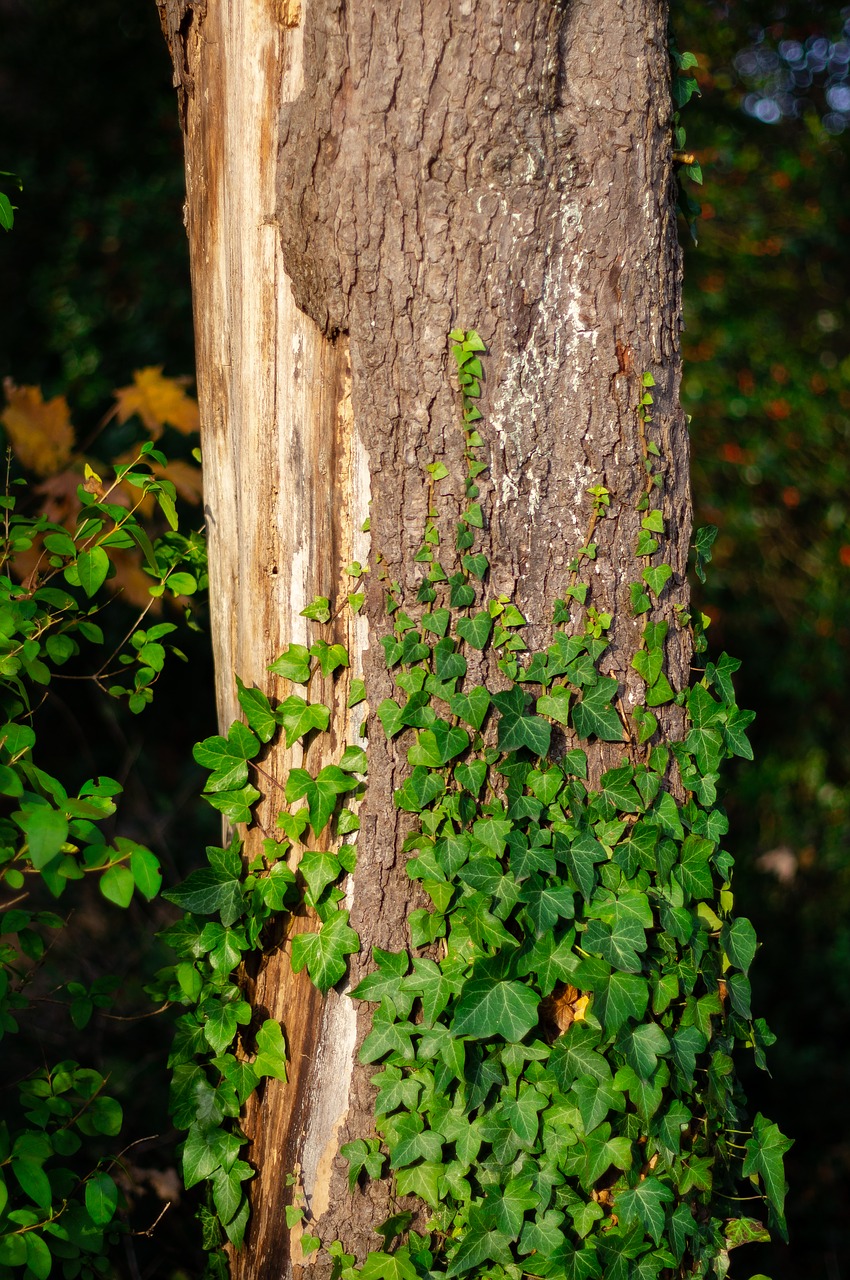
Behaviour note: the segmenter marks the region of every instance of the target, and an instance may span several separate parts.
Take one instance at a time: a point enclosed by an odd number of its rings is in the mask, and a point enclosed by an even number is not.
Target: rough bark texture
[[[463,498],[463,437],[447,359],[447,330],[475,326],[487,344],[483,426],[492,465],[481,495],[487,519],[481,548],[491,559],[488,593],[510,595],[529,620],[528,643],[546,644],[554,601],[568,581],[568,563],[586,541],[593,506],[586,490],[603,483],[612,495],[610,514],[596,527],[591,602],[616,616],[605,671],[619,677],[623,710],[642,699],[643,685],[630,665],[644,626],[629,611],[629,587],[645,565],[634,554],[641,517],[634,509],[645,482],[637,409],[643,370],[656,378],[653,432],[665,461],[663,508],[673,571],[660,611],[671,621],[667,673],[675,689],[687,683],[690,645],[674,623],[674,606],[686,602],[685,564],[690,533],[687,438],[679,403],[679,263],[673,204],[666,0],[305,0],[304,9],[249,0],[163,0],[187,132],[188,198],[222,722],[234,717],[233,673],[269,689],[265,668],[287,641],[305,638],[299,611],[314,593],[338,594],[341,568],[349,557],[366,558],[355,537],[371,490],[372,571],[367,604],[369,635],[348,634],[369,677],[372,706],[389,691],[377,641],[384,632],[382,569],[412,603],[428,502],[427,465],[440,458],[451,470],[438,503],[449,536]],[[269,1088],[244,1121],[257,1168],[247,1246],[233,1273],[254,1280],[325,1270],[321,1260],[306,1259],[284,1222],[285,1173],[297,1172],[316,1233],[363,1254],[379,1243],[372,1229],[396,1207],[385,1185],[349,1196],[338,1144],[370,1132],[372,1068],[355,1067],[354,1049],[369,1016],[337,992],[323,1002],[290,972],[284,935],[252,987],[258,1007],[283,1021],[292,1063],[291,1083]],[[393,810],[392,792],[404,776],[404,744],[388,751],[379,728],[371,736],[370,777],[351,898],[351,920],[364,946],[352,980],[367,968],[372,946],[404,948],[410,895],[400,852],[403,817]],[[627,739],[597,751],[596,773],[633,749]],[[280,778],[288,761],[278,752],[263,765]],[[352,731],[342,714],[336,724],[336,743]],[[678,712],[672,707],[663,728],[676,734]],[[260,820],[274,824],[273,798]],[[345,396],[350,351],[351,403]]]

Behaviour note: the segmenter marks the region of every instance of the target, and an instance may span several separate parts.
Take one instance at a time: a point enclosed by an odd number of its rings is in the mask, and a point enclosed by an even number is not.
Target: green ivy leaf
[[[205,792],[236,791],[244,785],[248,776],[247,761],[255,757],[260,751],[260,742],[254,733],[240,722],[234,722],[230,727],[226,738],[218,735],[205,739],[193,747],[193,758],[204,768],[211,771],[205,786]]]
[[[609,1035],[616,1035],[629,1020],[639,1021],[643,1019],[648,1004],[649,994],[648,983],[644,978],[632,973],[612,972],[608,978],[602,989],[595,993],[593,1011]]]
[[[579,1149],[570,1163],[576,1167],[570,1170],[578,1173],[580,1183],[585,1192],[590,1192],[595,1184],[612,1165],[622,1170],[630,1170],[632,1162],[632,1143],[624,1136],[611,1136],[611,1125],[605,1122],[579,1142]]]
[[[616,711],[611,704],[618,687],[617,680],[612,677],[602,677],[593,687],[583,689],[581,701],[574,705],[572,712],[572,725],[579,737],[585,739],[595,736],[603,741],[614,742],[622,741],[623,735],[623,727]]]
[[[305,700],[296,695],[291,695],[277,707],[276,718],[285,731],[287,747],[291,747],[294,743],[314,729],[324,731],[328,727],[330,715],[329,709],[321,703],[308,704]]]
[[[540,997],[533,989],[521,982],[506,978],[496,979],[482,967],[482,976],[473,976],[464,983],[451,1025],[454,1035],[482,1039],[497,1036],[510,1043],[520,1041],[537,1022]]]
[[[190,912],[201,915],[219,914],[222,924],[229,926],[243,914],[245,907],[243,886],[238,878],[223,870],[206,867],[191,873],[181,885],[162,894],[165,899]]]
[[[480,650],[484,649],[490,636],[493,625],[493,621],[488,612],[482,611],[470,618],[463,617],[457,620],[456,631],[458,635],[473,647]]]
[[[286,1065],[286,1049],[282,1029],[279,1023],[273,1019],[266,1019],[257,1033],[256,1038],[257,1054],[251,1067],[258,1077],[271,1077],[286,1082],[287,1078]]]
[[[664,1233],[666,1217],[665,1205],[670,1204],[675,1198],[672,1188],[658,1177],[648,1175],[632,1189],[625,1189],[615,1193],[614,1210],[623,1226],[627,1227],[637,1221],[652,1238],[657,1247],[660,1243]]]
[[[415,767],[400,789],[394,791],[394,802],[398,808],[408,812],[422,812],[436,799],[444,794],[446,787],[445,780],[439,775],[429,771],[426,767],[420,765]]]
[[[417,742],[407,753],[408,762],[414,766],[419,765],[435,768],[443,766],[467,748],[470,740],[467,732],[459,727],[453,727],[443,720],[436,720],[431,728],[420,732],[417,736]]]
[[[339,668],[347,668],[349,664],[348,650],[341,644],[328,644],[324,639],[319,639],[309,649],[310,655],[318,659],[322,674],[326,678]]]
[[[403,1246],[394,1253],[383,1252],[379,1253],[369,1253],[359,1271],[360,1280],[420,1280],[419,1274],[411,1259],[407,1246]]]
[[[251,807],[260,797],[260,792],[254,787],[249,785],[237,790],[216,792],[204,795],[204,799],[214,808],[223,814],[231,824],[244,823],[248,825],[251,821]]]
[[[319,933],[302,933],[294,935],[292,942],[291,964],[294,972],[300,972],[306,965],[311,979],[321,992],[325,993],[344,976],[346,969],[345,956],[356,952],[359,948],[359,936],[348,924],[349,911],[336,911],[322,927]]]
[[[750,921],[744,918],[738,918],[722,926],[720,938],[721,945],[732,964],[746,973],[749,969],[757,950],[757,939],[755,930]]]
[[[498,741],[500,749],[507,751],[513,751],[527,746],[536,756],[545,757],[548,753],[551,736],[551,726],[539,716],[528,713],[525,693],[520,687],[514,686],[511,690],[493,695],[493,701],[500,713],[500,719],[498,725]]]
[[[365,683],[363,679],[359,677],[354,677],[351,681],[349,696],[347,702],[347,706],[349,709],[358,705],[366,699],[367,695]]]
[[[300,612],[301,616],[323,623],[330,622],[330,603],[327,597],[317,596],[307,607]]]
[[[780,1227],[784,1228],[784,1210],[785,1184],[783,1158],[794,1142],[783,1135],[776,1124],[771,1122],[759,1113],[753,1122],[753,1137],[747,1140],[742,1173],[753,1179],[757,1174],[761,1179],[768,1201],[779,1221]]]
[[[315,779],[307,770],[299,768],[292,769],[287,779],[285,794],[287,803],[291,804],[301,798],[307,798],[310,826],[316,835],[327,825],[336,806],[338,796],[359,786],[358,780],[334,765],[323,767]]]
[[[450,697],[449,703],[452,713],[476,729],[480,728],[490,706],[491,699],[488,690],[482,686],[475,686],[468,693],[458,694]]]
[[[256,688],[247,688],[237,675],[236,679],[239,703],[242,708],[249,726],[263,743],[269,742],[277,730],[277,723],[268,699],[262,691]]]
[[[296,684],[307,684],[310,678],[311,666],[310,654],[306,646],[298,644],[289,644],[279,658],[268,667],[269,671],[290,680]]]
[[[565,726],[569,724],[568,710],[571,695],[568,689],[560,685],[552,685],[548,694],[543,695],[537,699],[536,708],[538,714],[546,715]]]

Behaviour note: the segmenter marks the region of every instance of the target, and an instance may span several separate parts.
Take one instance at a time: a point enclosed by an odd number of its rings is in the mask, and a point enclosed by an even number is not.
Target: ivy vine
[[[573,561],[564,597],[554,602],[551,644],[529,653],[520,609],[505,597],[487,599],[488,561],[474,544],[484,520],[477,480],[487,467],[479,424],[483,342],[473,330],[450,334],[461,394],[467,497],[448,562],[433,509],[416,560],[424,566],[415,610],[406,612],[395,583],[386,585],[391,630],[381,641],[396,692],[373,709],[385,735],[405,747],[410,771],[392,799],[417,821],[404,843],[408,873],[433,904],[410,912],[408,950],[373,953],[374,969],[349,995],[375,1007],[359,1059],[375,1067],[375,1131],[343,1146],[353,1193],[367,1179],[390,1175],[399,1196],[416,1195],[429,1209],[425,1233],[410,1230],[413,1214],[400,1213],[378,1228],[386,1244],[358,1266],[340,1242],[322,1241],[297,1202],[286,1211],[306,1253],[325,1247],[341,1280],[415,1280],[429,1276],[630,1280],[726,1274],[732,1248],[785,1230],[782,1156],[790,1142],[761,1114],[750,1120],[732,1065],[735,1048],[748,1048],[762,1068],[773,1035],[752,1013],[748,972],[758,949],[752,923],[734,915],[726,817],[716,799],[722,761],[752,755],[745,733],[753,714],[738,708],[731,679],[739,663],[725,655],[707,663],[692,687],[675,691],[665,670],[668,622],[654,616],[673,571],[665,560],[662,461],[651,418],[653,376],[644,373],[637,412],[646,479],[636,554],[645,565],[631,589],[632,613],[647,620],[633,666],[646,685],[644,704],[625,712],[615,678],[600,673],[612,617],[581,573],[598,552],[593,533],[613,508],[605,486],[593,486],[587,539]],[[187,913],[165,933],[179,957],[157,992],[185,1006],[172,1054],[174,1119],[187,1133],[182,1155],[186,1185],[209,1184],[202,1220],[213,1274],[227,1274],[221,1243],[241,1244],[249,1210],[240,1110],[263,1075],[286,1079],[286,1048],[278,1023],[265,1021],[247,1058],[235,1042],[252,1015],[238,984],[241,961],[261,946],[265,922],[305,901],[321,921],[319,931],[294,936],[291,962],[324,992],[345,980],[347,960],[361,945],[342,904],[344,881],[356,868],[357,806],[369,767],[364,749],[352,744],[335,765],[289,771],[277,838],[246,866],[238,843],[208,850],[208,864],[166,895]],[[210,770],[205,796],[231,823],[248,823],[260,792],[256,756],[278,734],[289,746],[327,731],[334,710],[309,697],[315,670],[330,678],[349,665],[344,647],[319,639],[311,647],[291,644],[270,668],[289,690],[278,703],[239,683],[243,721],[198,745],[195,758]],[[656,709],[674,702],[687,713],[687,733],[667,746],[658,740]],[[622,760],[592,785],[585,745],[622,743]],[[499,684],[470,680],[468,657],[485,651],[494,656]],[[711,557],[711,531],[696,535],[697,573]],[[704,653],[701,619],[678,615]],[[329,852],[310,848],[330,823],[335,839]],[[324,599],[304,611],[321,625],[331,614]],[[432,487],[449,474],[439,460],[429,467]],[[358,679],[348,705],[367,696]]]

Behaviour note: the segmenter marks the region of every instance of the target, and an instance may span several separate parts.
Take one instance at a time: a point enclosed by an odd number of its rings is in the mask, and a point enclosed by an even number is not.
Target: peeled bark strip
[[[378,640],[388,630],[381,573],[396,582],[411,609],[429,497],[427,466],[440,458],[452,475],[437,487],[447,568],[455,520],[463,508],[463,433],[447,355],[450,327],[476,328],[487,345],[482,429],[492,464],[480,490],[487,523],[477,547],[491,559],[487,595],[508,594],[528,619],[527,643],[547,643],[554,601],[569,582],[569,563],[586,541],[593,507],[587,489],[604,484],[611,494],[611,511],[596,527],[589,602],[615,618],[602,668],[619,679],[623,712],[642,699],[643,683],[630,666],[645,622],[629,611],[629,591],[645,564],[635,556],[645,478],[638,412],[644,370],[655,378],[652,434],[664,457],[663,515],[673,576],[654,615],[670,620],[667,673],[675,690],[687,684],[690,642],[675,622],[675,606],[687,603],[685,565],[690,534],[687,436],[678,403],[680,266],[674,215],[666,0],[306,0],[277,7],[254,0],[164,0],[186,128],[188,202],[211,557],[219,705],[223,726],[235,715],[233,673],[277,695],[265,669],[287,642],[306,638],[300,610],[315,593],[340,597],[346,560],[366,557],[356,535],[371,499],[372,566],[367,601],[369,640],[340,618],[337,637],[352,647],[354,671],[365,668],[373,707],[390,691]],[[371,1133],[371,1069],[354,1065],[369,1015],[338,992],[319,1000],[304,976],[292,979],[284,939],[263,961],[253,994],[259,1015],[282,1019],[291,1060],[290,1084],[269,1083],[245,1121],[257,1174],[246,1250],[234,1260],[234,1275],[255,1280],[326,1271],[314,1254],[305,1261],[283,1218],[293,1172],[310,1213],[309,1230],[362,1256],[380,1243],[373,1229],[396,1207],[387,1184],[349,1194],[339,1144]],[[352,981],[371,967],[371,947],[406,948],[410,892],[400,851],[405,817],[393,809],[392,792],[405,775],[405,745],[388,748],[377,723],[370,734],[370,775],[351,896],[351,921],[363,943]],[[633,750],[626,738],[596,750],[595,774]],[[343,711],[335,721],[329,759],[352,731]],[[281,780],[289,761],[276,749],[262,765]],[[667,733],[678,733],[681,713],[673,706],[658,714]],[[271,829],[278,805],[272,795],[259,817]],[[345,407],[349,351],[352,413]]]

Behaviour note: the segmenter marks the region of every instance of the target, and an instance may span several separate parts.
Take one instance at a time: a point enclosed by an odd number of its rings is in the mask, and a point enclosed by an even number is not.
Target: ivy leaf
[[[623,728],[618,715],[611,702],[617,690],[617,680],[612,677],[601,677],[594,686],[584,689],[581,700],[572,709],[572,725],[579,737],[586,739],[594,735],[603,741],[613,742],[623,740]]]
[[[396,1011],[391,1001],[384,999],[373,1017],[371,1030],[365,1038],[360,1050],[359,1059],[364,1064],[375,1062],[391,1054],[398,1055],[404,1062],[413,1062],[416,1052],[410,1039],[417,1028],[408,1021],[398,1021]]]
[[[322,674],[326,678],[331,675],[333,671],[341,667],[346,669],[349,665],[349,658],[347,649],[341,644],[329,644],[321,638],[310,647],[309,654],[318,659]]]
[[[366,975],[350,994],[354,998],[378,1003],[389,997],[399,1012],[407,1014],[412,1006],[412,1000],[402,1001],[399,997],[402,992],[402,980],[407,973],[409,958],[406,952],[388,952],[374,946],[373,958],[378,968],[373,972]]]
[[[418,1271],[411,1261],[408,1246],[403,1246],[394,1253],[383,1252],[379,1253],[369,1253],[359,1271],[359,1280],[420,1280]]]
[[[436,962],[428,958],[413,958],[414,973],[409,977],[404,978],[401,984],[403,990],[421,999],[424,1025],[431,1028],[447,1006],[451,997],[459,992],[462,984],[459,978],[445,974]]]
[[[445,608],[438,608],[423,616],[422,621],[423,630],[426,630],[440,637],[445,637],[451,617],[449,610]]]
[[[329,709],[321,703],[308,704],[304,699],[296,695],[291,695],[277,707],[276,718],[285,731],[287,747],[291,747],[296,741],[314,729],[324,731],[328,727],[330,715]]]
[[[415,767],[400,789],[394,791],[394,802],[398,808],[408,812],[421,812],[429,806],[433,800],[443,795],[446,788],[445,780],[441,776],[429,771],[426,767],[420,765]]]
[[[457,694],[450,697],[449,702],[452,713],[476,729],[480,729],[489,708],[491,699],[488,690],[482,686],[475,686],[467,693]]]
[[[518,981],[484,974],[470,978],[464,983],[451,1025],[455,1036],[467,1035],[475,1039],[484,1039],[495,1035],[510,1043],[519,1042],[537,1022],[540,996],[528,986]]]
[[[738,918],[724,925],[720,937],[721,945],[732,964],[746,973],[754,959],[758,945],[755,930],[750,921],[744,918]]]
[[[743,710],[736,707],[730,713],[724,727],[726,742],[732,754],[748,760],[753,760],[752,748],[746,737],[746,729],[755,718],[755,712]]]
[[[218,1055],[231,1044],[235,1037],[239,1025],[247,1025],[251,1016],[250,1006],[240,1000],[228,1001],[212,998],[206,998],[202,1006],[204,1015],[203,1029],[204,1037]]]
[[[323,767],[315,779],[305,769],[297,768],[290,771],[285,790],[286,801],[290,804],[303,797],[307,800],[310,824],[314,834],[318,834],[327,824],[337,803],[337,797],[341,794],[356,788],[359,784],[357,779],[346,773],[337,766],[331,765]]]
[[[405,727],[404,711],[395,700],[386,697],[377,708],[377,712],[386,736],[389,740]]]
[[[522,1254],[534,1254],[547,1261],[562,1247],[564,1240],[564,1214],[556,1209],[549,1209],[542,1215],[538,1214],[534,1222],[526,1222],[522,1232],[519,1249]]]
[[[573,890],[556,880],[547,879],[535,873],[523,886],[518,899],[525,904],[526,911],[538,938],[552,930],[560,919],[572,919],[575,913]]]
[[[433,1208],[438,1208],[442,1201],[442,1190],[444,1183],[444,1167],[442,1163],[424,1161],[396,1173],[396,1189],[399,1195],[417,1195],[423,1199]]]
[[[323,925],[319,933],[302,933],[294,935],[292,942],[291,966],[294,972],[300,972],[306,965],[311,979],[321,992],[325,993],[344,976],[346,969],[345,955],[356,953],[359,948],[359,936],[348,924],[349,911],[335,911]]]
[[[311,665],[310,654],[306,646],[298,644],[290,644],[279,658],[268,667],[268,671],[288,679],[296,684],[307,684],[310,678]]]
[[[307,884],[311,905],[315,906],[327,885],[334,883],[338,878],[342,869],[338,858],[333,854],[322,851],[306,851],[298,864],[298,870]]]
[[[378,1093],[375,1104],[375,1114],[379,1116],[391,1113],[400,1108],[410,1111],[415,1110],[419,1097],[421,1086],[418,1082],[403,1074],[399,1067],[389,1064],[383,1071],[370,1078],[370,1083],[378,1089]],[[342,1148],[343,1155],[346,1148]]]
[[[609,1035],[614,1035],[631,1019],[640,1022],[646,1011],[649,995],[648,983],[645,978],[629,973],[612,972],[605,985],[595,994],[593,1010]]]
[[[247,760],[259,754],[260,742],[251,730],[239,722],[234,722],[229,728],[227,738],[218,735],[205,739],[193,747],[193,757],[202,767],[212,772],[205,786],[205,792],[232,791],[241,788],[246,782],[248,775]]]
[[[340,1153],[349,1163],[349,1189],[352,1193],[362,1171],[364,1167],[369,1178],[375,1179],[380,1178],[385,1158],[379,1151],[380,1143],[377,1139],[358,1139],[344,1145],[340,1148]]]
[[[493,701],[500,713],[500,719],[498,725],[498,745],[502,751],[513,751],[526,746],[537,756],[544,757],[548,754],[551,736],[551,726],[539,716],[527,713],[526,696],[521,688],[514,686],[511,690],[493,695]]]
[[[161,896],[192,914],[207,915],[218,914],[223,925],[228,926],[234,923],[244,912],[245,907],[243,886],[239,879],[226,871],[207,867],[191,873],[177,888],[167,891]]]
[[[540,1202],[540,1196],[533,1188],[533,1178],[513,1178],[503,1187],[488,1187],[485,1195],[484,1210],[490,1223],[498,1230],[505,1233],[511,1240],[516,1240],[519,1236],[523,1226],[526,1211],[536,1208]]]
[[[707,1037],[695,1025],[678,1029],[670,1042],[672,1059],[681,1077],[687,1088],[693,1088],[694,1077],[697,1055],[701,1054],[707,1047]]]
[[[666,564],[662,564],[655,567],[648,567],[643,570],[641,576],[657,599],[663,591],[665,585],[672,576],[672,568]]]
[[[564,726],[568,726],[569,722],[568,712],[571,694],[567,688],[561,685],[552,685],[548,693],[543,695],[537,699],[536,709],[539,714],[548,716]]]
[[[417,743],[408,750],[408,762],[414,766],[419,765],[435,768],[439,768],[458,755],[469,746],[469,734],[459,727],[453,727],[446,722],[438,719],[430,728],[422,731],[417,736]]]
[[[596,882],[595,865],[607,860],[607,854],[601,843],[588,832],[583,833],[571,841],[558,831],[554,838],[555,857],[566,864],[575,882],[587,902],[591,899]]]
[[[570,931],[558,940],[553,932],[546,933],[536,941],[533,947],[520,956],[517,962],[517,972],[520,977],[533,974],[543,997],[550,995],[559,981],[566,981],[576,968],[579,959],[572,950],[575,939],[575,931]]]
[[[630,765],[609,770],[600,779],[600,791],[604,800],[620,813],[634,813],[640,809],[640,798],[631,783],[634,777],[634,770]]]
[[[251,823],[251,807],[260,797],[260,792],[250,784],[237,790],[229,790],[205,794],[203,798],[214,808],[223,814],[231,824],[242,823]]]
[[[640,1025],[629,1031],[619,1044],[629,1063],[641,1078],[649,1079],[657,1067],[659,1056],[664,1056],[670,1052],[670,1043],[662,1028],[657,1023],[649,1022]]]
[[[450,1255],[449,1264],[445,1274],[447,1280],[455,1276],[462,1275],[485,1262],[495,1263],[510,1266],[513,1260],[510,1248],[511,1237],[503,1231],[486,1227],[480,1224],[480,1217],[473,1209],[470,1213],[470,1222],[456,1250]]]
[[[602,1034],[583,1021],[573,1022],[567,1031],[556,1040],[549,1059],[548,1068],[563,1093],[568,1092],[574,1080],[584,1077],[589,1077],[604,1084],[612,1081],[612,1073],[608,1061],[598,1050]]]
[[[268,743],[274,735],[277,729],[277,722],[268,699],[260,689],[246,687],[237,675],[236,680],[238,692],[238,699],[244,713],[249,726],[263,743]]]
[[[611,1125],[606,1122],[590,1133],[580,1145],[580,1149],[573,1158],[581,1186],[587,1192],[591,1191],[594,1185],[612,1165],[622,1170],[630,1170],[632,1162],[632,1145],[628,1138],[621,1136],[611,1137]]]
[[[666,1064],[662,1062],[652,1079],[647,1080],[638,1075],[631,1066],[625,1065],[619,1068],[614,1079],[615,1088],[628,1092],[629,1099],[634,1106],[644,1125],[647,1125],[662,1103],[664,1086],[669,1083],[670,1073]]]
[[[683,841],[678,869],[682,885],[689,898],[700,900],[706,900],[712,897],[714,892],[713,879],[709,861],[714,845],[703,837],[691,833]]]
[[[470,618],[465,617],[459,618],[456,627],[457,634],[473,647],[480,650],[484,649],[490,636],[493,624],[493,620],[488,612],[482,611]]]
[[[625,1110],[625,1100],[621,1091],[615,1088],[611,1079],[600,1080],[587,1076],[583,1076],[573,1082],[571,1092],[575,1094],[585,1131],[590,1132],[602,1123],[611,1110],[621,1111]]]
[[[784,1226],[783,1208],[786,1188],[784,1176],[783,1155],[793,1146],[793,1141],[784,1136],[776,1125],[759,1113],[755,1118],[753,1126],[753,1137],[747,1140],[742,1174],[751,1178],[757,1175],[761,1178],[768,1201],[779,1219],[780,1226]]]
[[[664,1231],[666,1215],[664,1206],[676,1199],[672,1188],[658,1177],[647,1176],[632,1189],[625,1189],[615,1194],[614,1210],[623,1226],[627,1227],[637,1221],[652,1238],[656,1246],[660,1244]]]

